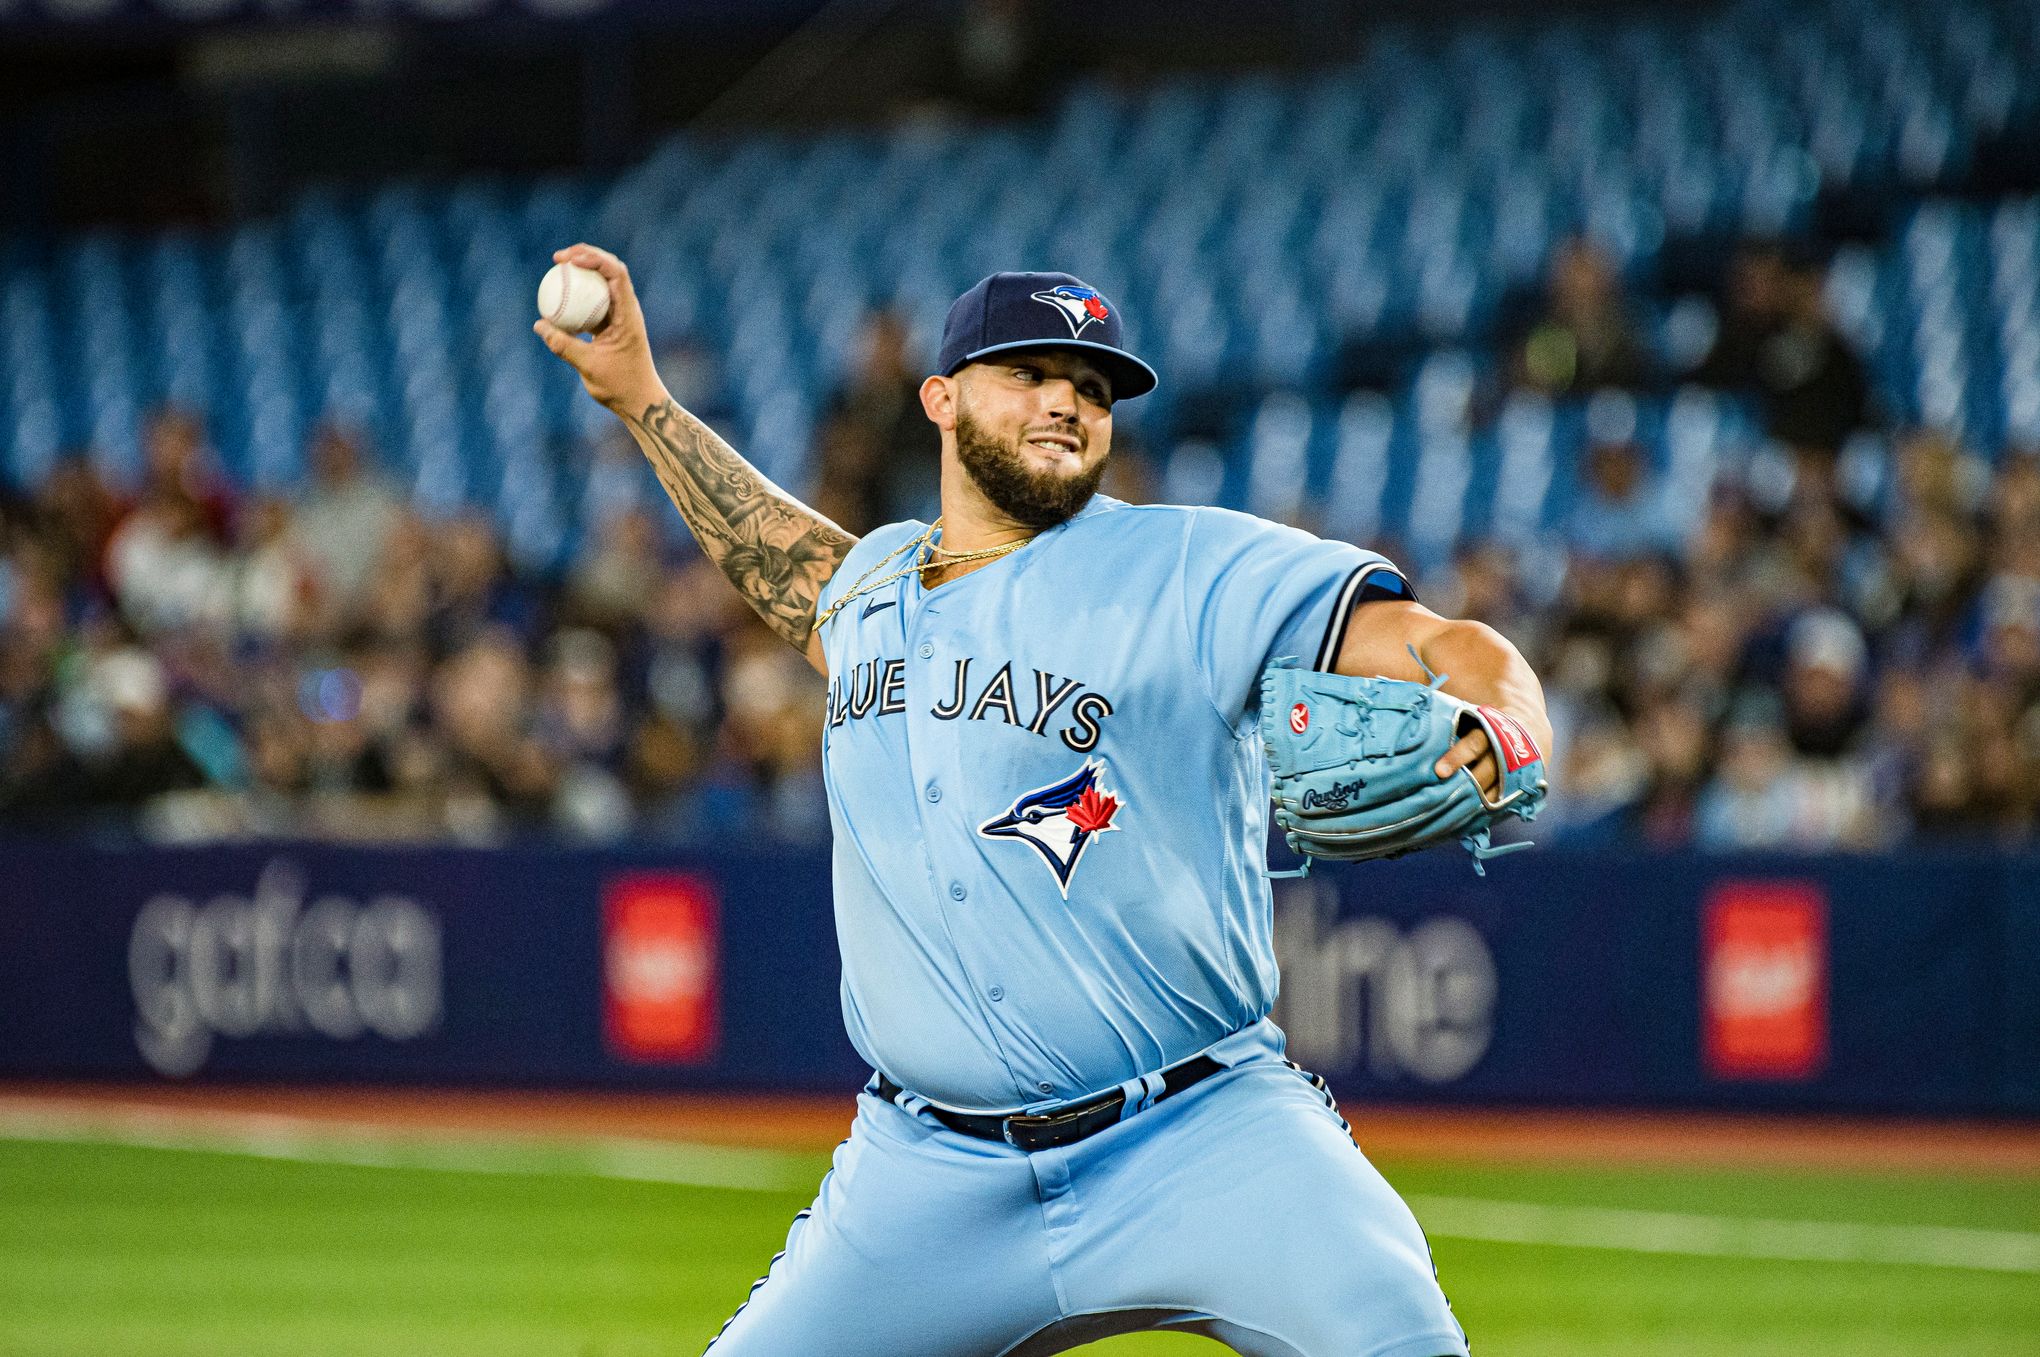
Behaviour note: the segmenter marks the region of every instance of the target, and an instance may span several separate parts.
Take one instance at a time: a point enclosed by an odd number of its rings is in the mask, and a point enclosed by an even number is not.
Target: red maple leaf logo
[[[1066,813],[1070,822],[1081,831],[1092,833],[1107,829],[1120,804],[1115,797],[1108,795],[1101,796],[1095,787],[1087,787],[1076,804]]]
[[[1095,319],[1100,320],[1106,319],[1110,314],[1108,309],[1100,298],[1094,296],[1085,300],[1085,308],[1088,314]]]

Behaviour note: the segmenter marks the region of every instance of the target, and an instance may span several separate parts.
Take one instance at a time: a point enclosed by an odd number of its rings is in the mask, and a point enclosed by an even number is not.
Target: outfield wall
[[[181,850],[13,844],[0,848],[0,1075],[234,1081],[847,1089],[865,1074],[841,1033],[825,854],[814,851],[383,850],[273,845]],[[1541,851],[1496,862],[1483,881],[1460,854],[1436,854],[1278,883],[1276,925],[1292,1051],[1349,1099],[2040,1114],[2040,858],[1993,856],[1816,859],[1609,855]]]

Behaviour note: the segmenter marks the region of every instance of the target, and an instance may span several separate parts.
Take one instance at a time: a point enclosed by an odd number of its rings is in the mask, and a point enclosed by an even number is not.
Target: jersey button
[[[923,642],[918,648],[918,653],[921,658],[926,659],[932,658],[934,651],[933,643]]]
[[[925,795],[927,800],[931,803],[940,802],[942,794],[938,784],[931,783],[926,786]]]
[[[952,882],[949,887],[949,893],[954,900],[961,901],[967,897],[967,889],[962,882]]]
[[[1004,996],[1004,992],[1003,988],[997,985],[992,985],[987,992],[988,996],[992,1001],[997,1002],[1002,1000]]]
[[[1045,1095],[1052,1094],[1055,1090],[1052,1084],[1044,1081],[1037,1084],[1037,1088],[1039,1092]]]

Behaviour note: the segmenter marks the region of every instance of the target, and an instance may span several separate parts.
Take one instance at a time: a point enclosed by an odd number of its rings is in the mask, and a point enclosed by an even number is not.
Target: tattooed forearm
[[[819,592],[857,540],[765,479],[706,425],[669,400],[624,419],[675,506],[704,550],[773,630],[797,648],[806,649],[812,631]]]

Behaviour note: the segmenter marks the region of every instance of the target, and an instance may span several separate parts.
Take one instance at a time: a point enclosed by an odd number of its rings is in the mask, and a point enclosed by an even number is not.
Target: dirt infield
[[[1451,1110],[1348,1106],[1344,1109],[1364,1149],[1381,1159],[1414,1158],[1506,1162],[1663,1164],[2040,1175],[2040,1124],[1725,1115],[1517,1110]],[[845,1099],[770,1095],[642,1094],[334,1088],[323,1089],[113,1084],[0,1083],[0,1100],[17,1111],[152,1113],[205,1118],[285,1117],[337,1124],[495,1135],[602,1135],[804,1150],[827,1150],[846,1134],[852,1111]]]

